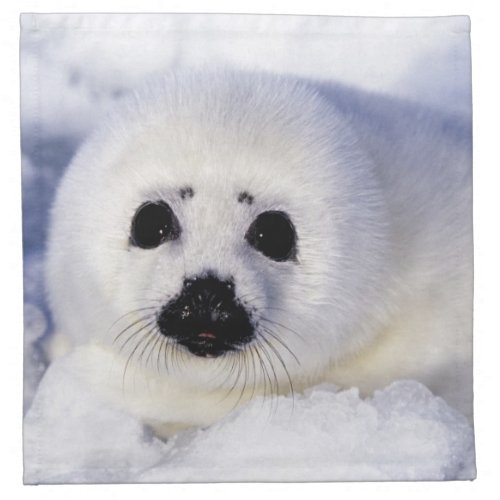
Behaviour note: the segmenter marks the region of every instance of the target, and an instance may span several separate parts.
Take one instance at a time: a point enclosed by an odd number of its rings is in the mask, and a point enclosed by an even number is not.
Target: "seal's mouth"
[[[181,345],[188,349],[188,351],[198,357],[215,358],[223,354],[228,351],[236,350],[236,345],[229,344],[212,332],[203,331],[187,339],[178,339],[177,342]]]

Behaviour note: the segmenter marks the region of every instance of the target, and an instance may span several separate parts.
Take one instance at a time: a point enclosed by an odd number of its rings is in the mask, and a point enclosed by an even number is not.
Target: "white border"
[[[8,498],[86,498],[89,494],[98,498],[114,496],[158,498],[232,498],[302,497],[306,495],[318,498],[335,496],[342,499],[361,498],[392,499],[435,498],[452,495],[454,499],[486,498],[499,491],[495,448],[500,442],[496,380],[498,376],[500,338],[497,285],[500,265],[498,186],[500,165],[498,127],[500,81],[498,69],[498,21],[492,3],[469,0],[421,0],[417,2],[354,0],[331,2],[324,0],[226,0],[196,1],[124,0],[48,1],[21,0],[16,3],[3,5],[0,12],[0,40],[1,60],[0,109],[1,145],[0,188],[1,240],[0,279],[1,283],[0,402],[0,491]],[[476,433],[478,452],[478,479],[471,483],[356,483],[310,484],[180,485],[55,486],[22,487],[21,449],[22,359],[22,286],[20,185],[18,59],[19,12],[213,12],[396,16],[471,15],[472,25],[474,119],[475,242],[476,265],[475,320],[475,350]]]

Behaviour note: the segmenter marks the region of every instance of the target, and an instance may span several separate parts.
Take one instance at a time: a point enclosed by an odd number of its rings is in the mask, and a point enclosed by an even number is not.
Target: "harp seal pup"
[[[52,212],[47,263],[47,285],[59,341],[64,337],[67,352],[62,359],[102,399],[152,426],[162,436],[184,427],[209,425],[254,396],[290,393],[327,380],[343,387],[356,386],[366,395],[394,380],[407,378],[419,380],[465,414],[471,416],[471,158],[469,129],[457,118],[445,117],[412,104],[335,85],[302,82],[291,77],[229,72],[173,74],[133,95],[121,111],[99,129],[74,158],[60,186]]]

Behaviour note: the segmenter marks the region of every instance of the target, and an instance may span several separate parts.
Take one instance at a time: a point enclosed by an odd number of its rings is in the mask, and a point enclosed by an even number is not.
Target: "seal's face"
[[[212,270],[205,270],[198,275],[184,278],[180,292],[163,306],[157,316],[157,325],[161,334],[171,338],[197,356],[216,357],[228,351],[237,350],[255,339],[255,329],[257,321],[236,295],[234,277],[229,275],[224,281]],[[297,237],[293,224],[284,212],[268,211],[258,215],[246,232],[245,239],[248,244],[269,259],[279,262],[295,260],[297,249]],[[170,206],[164,201],[142,203],[132,218],[130,241],[131,245],[148,251],[181,238],[182,234],[181,224]],[[253,203],[253,197],[247,193],[240,193],[238,197],[239,202]],[[181,198],[194,197],[194,189],[190,187],[181,191]]]
[[[74,161],[63,182],[54,211],[49,254],[49,287],[57,323],[79,343],[91,340],[106,343],[129,363],[198,388],[251,386],[256,390],[288,390],[294,381],[311,378],[326,365],[364,342],[375,311],[380,317],[384,264],[384,225],[379,223],[380,203],[367,159],[351,150],[354,139],[337,121],[334,110],[325,109],[325,103],[307,89],[277,79],[234,78],[204,79],[184,82],[166,81],[164,89],[144,97],[113,125],[88,144]]]

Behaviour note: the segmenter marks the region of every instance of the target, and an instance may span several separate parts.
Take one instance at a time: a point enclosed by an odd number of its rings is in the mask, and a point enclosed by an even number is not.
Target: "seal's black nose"
[[[180,294],[164,306],[158,318],[158,325],[162,334],[173,338],[195,355],[206,357],[216,357],[227,351],[234,350],[250,341],[253,337],[253,327],[248,313],[235,296],[235,287],[232,279],[223,281],[212,275],[200,277],[195,277],[185,280]]]

